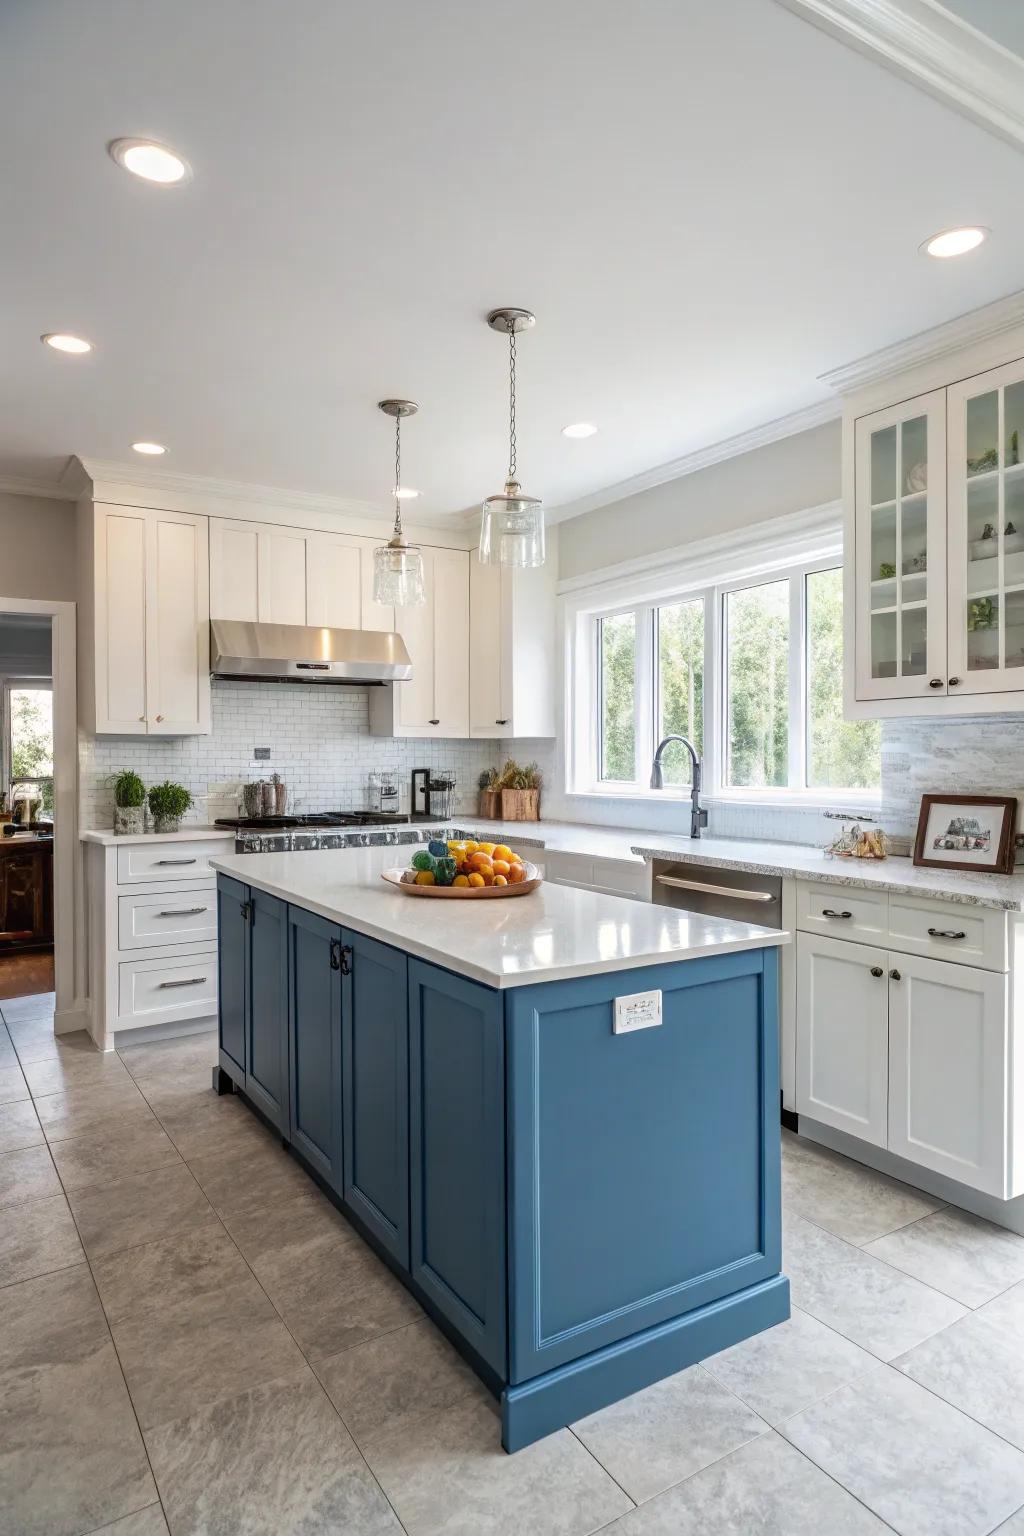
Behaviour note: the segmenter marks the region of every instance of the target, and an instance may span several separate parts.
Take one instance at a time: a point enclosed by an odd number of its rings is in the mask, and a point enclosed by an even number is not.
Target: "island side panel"
[[[776,953],[768,949],[513,990],[507,1006],[510,1150],[510,1383],[522,1384],[703,1308],[716,1319],[709,1338],[721,1337],[721,1305],[778,1277],[781,1265]],[[662,1024],[628,1033],[613,1034],[614,997],[651,989],[662,994]],[[681,1367],[677,1338],[657,1370],[657,1351],[646,1348],[648,1380]],[[779,1320],[776,1296],[766,1311],[754,1307],[738,1338]],[[697,1328],[687,1348],[703,1350]]]

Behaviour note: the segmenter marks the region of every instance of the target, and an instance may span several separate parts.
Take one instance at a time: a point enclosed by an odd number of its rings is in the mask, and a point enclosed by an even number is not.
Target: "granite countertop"
[[[217,839],[234,842],[234,830],[208,825],[187,824],[175,833],[149,833],[118,835],[109,829],[84,830],[79,833],[80,841],[103,846],[155,843],[202,841]]]
[[[390,847],[219,855],[210,860],[215,870],[402,950],[498,989],[777,945],[788,942],[788,935],[778,930],[692,914],[642,902],[544,883],[527,896],[502,900],[463,902],[412,898],[382,881],[381,870],[406,863]]]

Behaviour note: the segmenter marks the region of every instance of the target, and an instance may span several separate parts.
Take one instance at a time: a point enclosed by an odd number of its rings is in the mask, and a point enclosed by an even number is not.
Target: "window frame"
[[[818,548],[806,558],[780,557],[757,562],[734,560],[737,571],[690,585],[681,580],[646,583],[640,599],[616,601],[606,586],[605,601],[570,600],[567,616],[565,769],[567,795],[611,799],[655,799],[663,804],[689,801],[689,786],[669,786],[659,791],[649,790],[645,768],[654,757],[658,724],[658,658],[656,612],[660,607],[696,600],[704,601],[703,776],[705,803],[715,804],[836,808],[866,813],[880,809],[880,788],[810,787],[810,745],[807,697],[808,576],[844,567],[839,531],[829,540],[817,540]],[[788,786],[730,786],[727,779],[728,677],[726,602],[730,593],[783,580],[789,581],[789,721]],[[602,721],[600,621],[631,612],[636,615],[637,633],[634,675],[635,778],[631,783],[600,778]],[[724,558],[717,563],[720,569],[730,563]]]
[[[54,782],[54,773],[40,776],[13,776],[13,720],[10,695],[15,691],[46,691],[53,695],[53,683],[50,677],[42,678],[3,676],[2,721],[0,725],[0,785],[9,797],[16,784],[34,785],[38,787],[48,783],[52,786]]]

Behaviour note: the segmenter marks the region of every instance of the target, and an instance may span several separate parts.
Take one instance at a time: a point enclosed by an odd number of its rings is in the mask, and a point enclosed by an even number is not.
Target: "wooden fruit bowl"
[[[382,878],[403,893],[412,896],[466,900],[491,899],[522,896],[534,891],[542,882],[542,876],[538,867],[532,863],[524,862],[526,878],[522,881],[504,886],[460,887],[423,884],[402,881],[404,869],[389,869],[382,872]]]

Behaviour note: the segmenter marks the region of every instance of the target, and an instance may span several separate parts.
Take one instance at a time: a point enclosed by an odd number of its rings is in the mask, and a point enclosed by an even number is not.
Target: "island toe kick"
[[[220,874],[220,1055],[214,1086],[238,1087],[427,1310],[502,1403],[502,1445],[511,1452],[789,1316],[789,1286],[781,1271],[776,948],[764,946],[532,984],[491,987]]]

